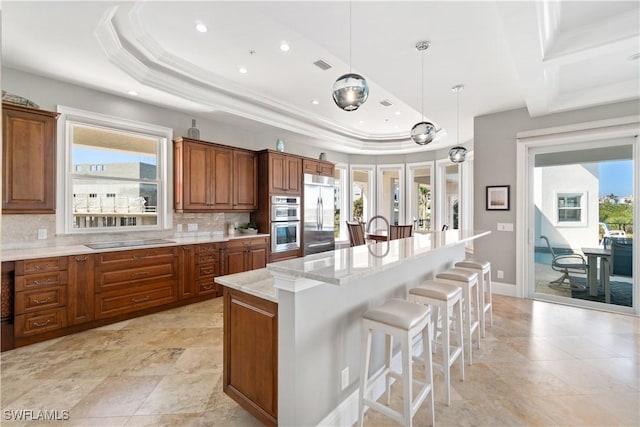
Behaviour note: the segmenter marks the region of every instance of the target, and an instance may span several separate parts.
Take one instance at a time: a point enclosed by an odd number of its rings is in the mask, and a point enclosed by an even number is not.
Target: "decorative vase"
[[[196,128],[196,120],[192,118],[192,123],[191,127],[187,130],[187,136],[190,138],[195,139],[199,139],[200,137],[200,132],[198,128]]]
[[[327,157],[325,152],[321,152],[319,156],[319,160],[327,160]]]
[[[282,139],[278,138],[276,144],[276,150],[280,152],[283,152],[284,150],[284,142]]]

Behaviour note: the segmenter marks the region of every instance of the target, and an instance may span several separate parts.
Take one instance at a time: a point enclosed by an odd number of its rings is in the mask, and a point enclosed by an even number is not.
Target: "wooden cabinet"
[[[306,173],[331,177],[333,177],[335,168],[334,164],[325,161],[308,159],[303,159],[303,172]]]
[[[196,246],[197,257],[196,258],[196,286],[198,295],[212,294],[216,296],[222,296],[222,287],[214,282],[215,277],[219,275],[219,256],[221,244],[210,243],[212,244],[200,244]]]
[[[55,213],[56,153],[56,121],[59,113],[21,107],[3,103],[2,107],[3,123],[3,199],[2,210],[3,214],[18,213]]]
[[[295,156],[266,150],[260,153],[260,181],[268,184],[268,193],[279,194],[291,194],[300,195],[302,184],[302,158]]]
[[[278,388],[278,307],[276,303],[225,287],[224,292],[224,320],[223,391],[267,426],[277,426]]]
[[[186,299],[194,297],[197,295],[197,287],[195,275],[196,267],[196,245],[181,245],[178,250],[178,299]]]
[[[83,255],[68,256],[68,294],[67,315],[68,325],[74,325],[89,322],[94,319],[94,277],[95,259],[93,255]]]
[[[11,261],[2,262],[1,267],[0,301],[1,301],[0,310],[0,352],[14,348],[14,298],[15,280],[14,276],[15,270],[15,262]]]
[[[258,203],[258,190],[257,186],[258,166],[258,161],[255,153],[246,151],[233,150],[233,175],[234,179],[233,190],[233,208],[236,210],[253,210],[257,209]]]
[[[177,212],[233,211],[249,211],[255,209],[257,204],[257,161],[254,153],[246,150],[240,150],[202,141],[180,138],[174,141],[174,206]]]
[[[178,247],[162,247],[160,248],[140,249],[127,251],[103,253],[96,255],[95,280],[95,318],[100,319],[136,311],[177,301],[177,287],[178,271],[177,267],[178,253]]]
[[[15,338],[20,339],[62,328],[67,326],[67,282],[68,278],[67,265],[67,257],[52,257],[48,258],[17,261],[15,265],[15,291],[14,310],[15,314],[14,329]]]
[[[268,237],[254,237],[256,238],[237,239],[226,242],[223,247],[221,252],[222,256],[222,275],[237,273],[262,268],[266,266]]]

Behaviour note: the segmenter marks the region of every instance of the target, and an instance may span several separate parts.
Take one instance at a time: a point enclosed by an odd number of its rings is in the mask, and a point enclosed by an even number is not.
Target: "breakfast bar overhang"
[[[488,231],[449,230],[415,235],[409,238],[342,249],[271,264],[266,267],[272,273],[277,291],[278,311],[278,425],[285,426],[316,425],[352,425],[357,419],[357,397],[360,367],[361,317],[363,312],[392,298],[406,299],[408,290],[465,258],[465,243],[489,234]],[[373,370],[382,365],[384,353],[382,340],[374,336],[374,358],[372,364]]]

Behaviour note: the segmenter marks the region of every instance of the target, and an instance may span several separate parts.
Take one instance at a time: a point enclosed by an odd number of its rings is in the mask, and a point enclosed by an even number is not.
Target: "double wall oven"
[[[300,223],[301,214],[300,197],[294,196],[271,196],[271,251],[274,253],[300,249],[301,240]]]

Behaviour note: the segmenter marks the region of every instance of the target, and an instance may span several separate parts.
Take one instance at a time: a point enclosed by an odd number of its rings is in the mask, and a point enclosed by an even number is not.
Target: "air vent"
[[[320,59],[320,60],[315,61],[314,64],[315,65],[319,68],[325,71],[332,68],[332,66],[323,60]]]
[[[386,99],[381,101],[380,100],[380,104],[386,107],[388,107],[392,105],[393,105],[392,102]]]

